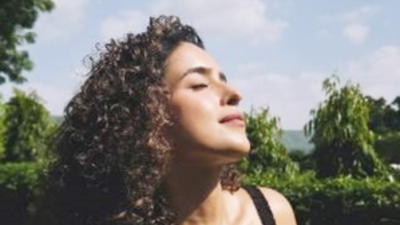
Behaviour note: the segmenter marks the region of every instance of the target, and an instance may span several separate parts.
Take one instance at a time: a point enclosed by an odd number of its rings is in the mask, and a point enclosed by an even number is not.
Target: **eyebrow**
[[[212,70],[209,68],[200,66],[198,67],[189,68],[185,73],[183,73],[180,79],[181,80],[186,76],[193,73],[196,73],[207,76],[210,76]],[[226,76],[223,72],[219,72],[219,79],[225,82],[227,82],[227,80]]]

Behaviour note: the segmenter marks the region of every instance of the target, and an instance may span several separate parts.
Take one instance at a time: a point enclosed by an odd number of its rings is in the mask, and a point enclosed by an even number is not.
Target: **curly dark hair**
[[[168,170],[174,145],[167,132],[173,123],[169,102],[170,90],[162,80],[166,57],[182,42],[188,42],[204,49],[202,40],[193,28],[180,22],[179,18],[163,16],[157,18],[151,18],[147,31],[139,34],[128,34],[124,39],[112,40],[102,49],[98,47],[99,52],[97,57],[90,57],[91,67],[88,78],[79,91],[68,104],[65,110],[65,118],[56,135],[54,145],[56,159],[49,169],[47,183],[47,208],[51,213],[46,216],[47,224],[89,225],[108,224],[175,224],[176,217],[168,202],[168,198],[162,188],[163,179]],[[239,186],[238,175],[230,164],[221,172],[221,182],[224,188],[234,192]]]

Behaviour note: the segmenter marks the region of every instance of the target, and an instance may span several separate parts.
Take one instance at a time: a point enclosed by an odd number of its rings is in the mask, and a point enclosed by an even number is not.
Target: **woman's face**
[[[190,43],[182,42],[171,54],[166,60],[165,81],[172,91],[171,100],[173,110],[177,119],[171,135],[176,143],[177,153],[173,156],[178,160],[191,163],[203,163],[220,165],[237,161],[248,153],[250,146],[246,133],[246,129],[243,115],[238,107],[241,97],[239,92],[227,83],[225,76],[216,61],[202,49]]]

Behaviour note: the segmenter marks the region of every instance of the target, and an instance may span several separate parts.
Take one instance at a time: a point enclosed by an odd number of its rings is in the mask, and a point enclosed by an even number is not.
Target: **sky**
[[[84,74],[89,70],[84,59],[96,52],[96,46],[102,46],[112,38],[123,38],[126,33],[139,33],[144,31],[151,17],[162,15],[175,15],[180,17],[182,22],[194,26],[205,43],[206,49],[217,61],[227,76],[229,82],[239,90],[243,97],[240,108],[247,112],[252,108],[269,107],[272,116],[279,117],[282,129],[301,130],[310,119],[310,111],[316,108],[325,98],[322,88],[322,81],[334,74],[340,77],[342,85],[349,81],[360,85],[363,93],[378,98],[383,97],[390,103],[396,96],[400,96],[400,29],[396,28],[400,21],[400,0],[375,1],[371,0],[304,1],[284,0],[137,0],[53,0],[57,7],[51,12],[40,15],[33,29],[37,34],[36,44],[21,47],[28,50],[31,58],[35,65],[34,70],[24,74],[29,81],[23,85],[8,84],[0,86],[0,92],[6,100],[11,94],[14,87],[29,91],[36,91],[52,115],[62,115],[64,107],[85,80]]]

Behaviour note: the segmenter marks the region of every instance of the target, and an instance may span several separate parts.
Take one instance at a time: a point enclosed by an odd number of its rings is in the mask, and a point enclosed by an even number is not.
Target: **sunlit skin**
[[[171,101],[173,112],[176,117],[175,125],[171,133],[176,144],[173,155],[173,161],[171,171],[167,177],[165,186],[171,200],[172,206],[177,213],[179,224],[186,225],[202,224],[213,225],[262,225],[252,200],[242,188],[233,193],[222,189],[219,179],[219,174],[222,166],[239,160],[249,153],[250,146],[242,113],[238,107],[242,95],[227,82],[226,78],[218,64],[209,54],[202,49],[192,44],[183,42],[175,49],[167,59],[165,65],[165,81],[171,90]],[[266,188],[261,188],[269,202],[276,221],[278,225],[291,225],[296,224],[291,206],[285,198],[277,192]]]
[[[177,150],[181,151],[175,156],[185,158],[183,162],[217,165],[221,165],[239,160],[249,152],[250,145],[245,132],[245,125],[243,120],[238,119],[222,123],[223,118],[233,115],[242,116],[242,114],[238,107],[241,96],[239,92],[227,83],[225,76],[214,59],[209,56],[206,52],[192,44],[183,43],[173,52],[167,60],[167,64],[165,78],[172,90],[172,94],[171,101],[174,109],[174,113],[177,117],[177,125],[173,131],[174,137],[179,146]]]

